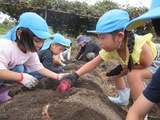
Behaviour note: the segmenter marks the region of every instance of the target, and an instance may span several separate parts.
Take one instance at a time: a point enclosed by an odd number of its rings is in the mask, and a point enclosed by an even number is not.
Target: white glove
[[[18,82],[22,84],[28,88],[31,89],[37,85],[38,85],[38,83],[39,81],[34,77],[30,75],[25,73],[21,73],[22,77],[21,78]]]
[[[60,73],[59,75],[58,73],[57,80],[61,81],[60,80],[62,79],[67,75],[71,74],[69,73]]]

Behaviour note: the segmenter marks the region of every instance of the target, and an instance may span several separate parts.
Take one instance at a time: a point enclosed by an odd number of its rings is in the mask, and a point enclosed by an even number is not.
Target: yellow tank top
[[[146,43],[148,44],[152,52],[153,60],[156,58],[157,54],[157,50],[156,46],[152,41],[152,36],[154,36],[150,33],[148,34],[147,34],[143,36],[135,36],[135,44],[133,50],[132,56],[134,64],[140,64],[140,55],[142,50],[142,46]],[[100,57],[105,61],[109,61],[114,59],[115,60],[119,61],[120,63],[124,65],[128,65],[129,55],[129,53],[128,48],[126,43],[126,48],[127,46],[126,52],[127,56],[125,61],[123,60],[122,59],[119,55],[117,51],[118,50],[115,50],[111,52],[106,52],[106,51],[102,49],[99,53]]]

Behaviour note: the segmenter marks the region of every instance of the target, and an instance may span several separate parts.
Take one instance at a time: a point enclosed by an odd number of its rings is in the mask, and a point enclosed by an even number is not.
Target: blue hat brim
[[[43,47],[40,49],[43,50],[48,49],[52,43],[57,43],[66,47],[69,47],[71,43],[71,41],[70,40],[63,37],[59,39],[57,38],[52,39],[54,40],[48,40],[48,41],[44,43]],[[54,38],[54,35],[53,36]]]
[[[43,50],[48,49],[50,46],[52,42],[53,44],[54,40],[50,40],[44,43],[42,48],[40,49]]]
[[[12,41],[16,40],[16,33],[17,29],[21,26],[17,25],[14,27],[6,33],[6,34],[2,37],[10,40],[14,40]]]
[[[38,30],[30,29],[38,38],[43,39],[47,39],[48,38],[53,39],[54,38],[53,35],[52,35],[48,32]]]
[[[90,30],[86,32],[98,34],[109,33],[107,32],[102,32],[94,30]]]
[[[126,30],[131,30],[136,28],[142,25],[148,21],[154,19],[160,18],[160,12],[159,14],[160,8],[160,7],[156,7],[158,8],[153,9],[138,17],[130,21],[126,26]]]
[[[53,35],[50,34],[50,33],[43,31],[36,30],[30,29],[38,38],[43,39],[47,39],[48,38],[53,39],[54,38]],[[20,25],[17,25],[14,27],[6,33],[3,37],[7,39],[16,40],[16,33],[17,29],[21,27]]]

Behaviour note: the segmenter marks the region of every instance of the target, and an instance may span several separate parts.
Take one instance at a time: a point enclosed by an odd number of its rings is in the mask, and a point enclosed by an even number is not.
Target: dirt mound
[[[107,71],[105,65],[101,65],[92,71],[80,77],[75,86],[71,88],[66,92],[63,93],[54,91],[60,82],[52,79],[44,78],[40,81],[39,85],[33,90],[29,90],[19,84],[15,84],[11,88],[9,93],[12,99],[4,103],[0,103],[0,120],[124,120],[129,106],[128,107],[124,107],[116,105],[110,102],[106,96],[111,95],[113,96],[117,94],[113,91],[115,90],[111,78],[108,78],[103,74],[104,70]],[[86,62],[78,62],[74,63],[68,63],[64,70],[67,72],[72,72],[76,70],[82,66]],[[114,64],[110,64],[109,66],[113,67]]]

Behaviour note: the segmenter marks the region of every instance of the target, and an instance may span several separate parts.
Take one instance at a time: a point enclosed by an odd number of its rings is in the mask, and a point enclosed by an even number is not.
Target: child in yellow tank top
[[[122,105],[128,105],[129,102],[130,92],[134,101],[136,100],[145,88],[145,87],[142,82],[142,80],[146,79],[151,78],[153,73],[155,73],[158,68],[160,65],[159,56],[157,56],[160,49],[159,45],[155,45],[151,40],[152,40],[152,34],[148,34],[144,36],[135,36],[133,32],[125,30],[126,25],[129,23],[129,16],[127,12],[119,9],[114,9],[105,13],[98,21],[96,26],[96,30],[90,31],[87,32],[97,33],[99,40],[99,44],[102,49],[99,53],[99,55],[91,61],[82,66],[82,67],[75,72],[70,74],[66,76],[64,76],[72,81],[72,85],[74,85],[75,81],[82,75],[92,70],[97,66],[101,64],[104,61],[108,61],[114,59],[115,59],[121,63],[118,67],[112,70],[110,71],[112,72],[107,73],[108,76],[112,76],[115,86],[119,95],[117,98],[109,96],[109,100],[114,103]],[[129,85],[129,89],[128,86],[127,88],[123,79],[124,76],[127,76],[127,80]]]

